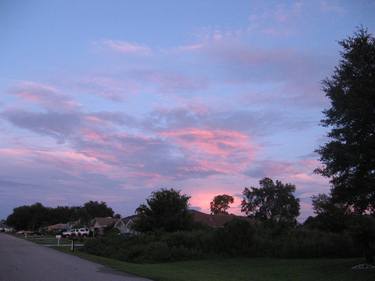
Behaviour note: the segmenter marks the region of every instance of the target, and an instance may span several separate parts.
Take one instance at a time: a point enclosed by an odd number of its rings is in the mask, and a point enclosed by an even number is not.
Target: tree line
[[[14,227],[17,230],[31,230],[35,231],[40,229],[42,227],[59,223],[77,222],[82,225],[87,225],[94,217],[111,217],[115,214],[112,208],[108,207],[105,202],[90,201],[83,204],[83,206],[75,206],[71,207],[65,206],[59,206],[55,208],[43,206],[41,203],[37,203],[30,205],[26,205],[15,208],[12,213],[7,218],[6,223],[10,226]]]

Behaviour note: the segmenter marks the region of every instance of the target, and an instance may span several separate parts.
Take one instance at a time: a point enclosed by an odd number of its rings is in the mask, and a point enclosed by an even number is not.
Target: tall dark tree
[[[292,226],[296,224],[296,218],[298,217],[300,208],[299,201],[294,195],[295,190],[295,186],[291,184],[284,184],[280,181],[276,180],[275,182],[269,178],[265,178],[259,181],[260,187],[258,188],[255,187],[245,188],[243,194],[244,198],[241,204],[241,210],[249,216],[264,222],[270,225],[288,226]]]
[[[191,228],[192,220],[190,213],[188,211],[188,205],[190,197],[180,193],[182,192],[172,189],[162,189],[152,193],[146,204],[142,204],[137,208],[136,212],[138,216],[134,227],[136,230],[144,232],[157,230],[171,232],[179,230],[185,230]]]
[[[225,194],[221,194],[223,195],[218,195],[213,198],[213,201],[210,202],[210,209],[212,214],[228,214],[227,210],[231,207],[228,205],[234,202],[234,198],[232,196]]]
[[[374,212],[375,208],[375,38],[365,29],[361,28],[353,36],[338,43],[344,48],[341,54],[341,59],[332,76],[324,81],[323,89],[331,104],[330,108],[324,111],[325,117],[322,121],[323,126],[330,128],[329,137],[330,141],[317,149],[323,166],[315,171],[330,178],[332,199],[336,202],[343,202],[358,213]]]

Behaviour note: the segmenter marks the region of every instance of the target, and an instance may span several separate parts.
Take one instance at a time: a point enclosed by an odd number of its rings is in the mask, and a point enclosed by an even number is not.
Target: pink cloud
[[[1,156],[16,157],[21,157],[29,155],[28,150],[27,150],[23,148],[0,148],[0,154]]]
[[[222,173],[238,172],[245,168],[252,158],[254,153],[254,148],[251,144],[248,135],[236,131],[224,130],[216,130],[192,128],[185,128],[187,129],[182,129],[160,132],[161,136],[171,139],[175,143],[182,149],[182,152],[198,161],[201,167],[208,170],[215,170]]]
[[[82,130],[81,128],[81,136],[87,141],[95,143],[103,143],[108,139],[104,136],[106,135],[101,134],[98,132],[94,130],[91,130],[87,128],[83,128]]]
[[[29,150],[28,152],[29,158],[43,166],[47,166],[51,165],[57,169],[62,171],[67,174],[69,174],[78,178],[88,173],[91,174],[104,175],[110,179],[114,179],[123,180],[125,176],[123,172],[120,168],[102,161],[102,156],[100,153],[90,154],[68,149],[59,149],[55,150]]]
[[[98,160],[92,157],[89,157],[73,150],[40,150],[28,148],[7,148],[5,149],[0,149],[0,157],[6,157],[10,160],[14,160],[21,159],[31,161],[40,161],[40,164],[44,165],[53,162],[54,166],[67,167],[80,167],[75,171],[84,171],[82,170],[93,168],[93,166],[88,166],[88,164],[93,165]]]
[[[25,81],[18,84],[13,88],[11,89],[11,93],[18,97],[27,102],[31,102],[42,106],[48,109],[59,110],[73,110],[78,108],[80,105],[68,96],[62,93],[56,88],[46,84],[38,83],[30,81]]]
[[[183,52],[190,52],[202,49],[205,45],[202,43],[198,43],[194,44],[190,44],[184,45],[178,47],[177,50]]]

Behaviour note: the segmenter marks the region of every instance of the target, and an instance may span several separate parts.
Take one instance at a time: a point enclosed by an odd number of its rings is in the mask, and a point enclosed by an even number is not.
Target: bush
[[[214,238],[217,252],[221,253],[235,256],[242,255],[250,255],[254,237],[255,231],[254,227],[247,221],[237,219],[229,222],[221,229],[217,230]]]
[[[361,256],[361,250],[355,243],[349,233],[338,234],[303,228],[293,229],[276,236],[272,230],[261,225],[253,225],[243,220],[235,220],[226,224],[223,228],[206,230],[182,231],[171,233],[153,233],[143,234],[131,237],[125,237],[110,233],[106,236],[86,241],[83,250],[89,253],[131,262],[143,263],[173,261],[204,258],[214,255],[231,256],[266,257],[290,258],[349,257]]]
[[[154,243],[150,243],[146,249],[145,253],[143,253],[147,255],[146,261],[148,257],[151,261],[166,261],[170,260],[171,256],[171,250],[165,242],[152,242]]]
[[[359,256],[359,252],[349,234],[339,234],[323,232],[314,230],[297,229],[283,235],[275,237],[265,232],[259,233],[254,237],[253,252],[258,256],[270,257],[289,258],[319,258],[324,257],[328,258],[341,257],[352,257]]]
[[[366,259],[367,263],[374,264],[375,246],[375,218],[371,216],[367,215],[360,215],[352,217],[349,223],[349,231],[359,248],[363,253]]]

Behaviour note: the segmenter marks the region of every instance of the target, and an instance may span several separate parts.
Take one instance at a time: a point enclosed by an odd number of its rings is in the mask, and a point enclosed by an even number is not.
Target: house
[[[129,235],[133,235],[138,233],[136,231],[132,229],[132,227],[134,223],[134,219],[138,216],[134,215],[133,216],[129,216],[124,218],[118,219],[114,225],[114,228],[118,229],[120,233],[120,234]]]
[[[90,230],[94,232],[94,234],[100,234],[100,235],[104,234],[104,232],[105,230],[111,228],[115,223],[116,221],[117,220],[111,217],[96,217],[91,221],[91,225]]]

